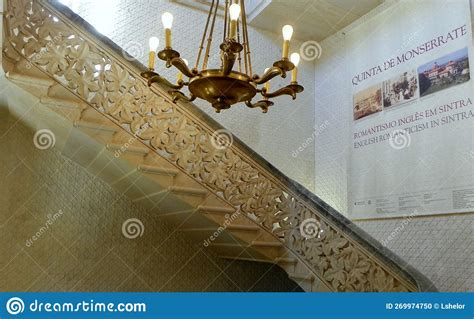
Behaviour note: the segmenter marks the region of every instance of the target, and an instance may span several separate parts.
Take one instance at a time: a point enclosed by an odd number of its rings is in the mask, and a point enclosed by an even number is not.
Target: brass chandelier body
[[[298,53],[292,53],[291,60],[288,58],[290,39],[293,31],[291,26],[285,26],[283,30],[284,38],[282,59],[274,62],[272,67],[266,69],[262,76],[253,74],[244,0],[225,1],[224,24],[222,35],[222,42],[219,47],[220,52],[221,64],[219,69],[209,69],[208,65],[219,7],[219,0],[212,0],[196,60],[193,68],[189,68],[186,60],[180,57],[180,53],[171,47],[171,27],[173,16],[169,13],[163,14],[162,18],[165,31],[165,48],[159,52],[155,52],[159,42],[157,38],[150,39],[150,54],[149,69],[141,74],[148,82],[149,87],[154,83],[161,83],[169,88],[169,92],[175,100],[182,99],[188,101],[192,101],[198,98],[208,101],[214,108],[216,112],[229,108],[234,104],[242,102],[251,108],[260,107],[265,114],[274,103],[269,99],[283,95],[290,95],[294,99],[304,89],[296,80],[299,57]],[[154,61],[156,53],[158,58],[166,62],[166,68],[173,66],[179,70],[178,81],[174,85],[154,71]],[[269,93],[270,80],[277,76],[285,78],[288,71],[292,71],[291,84]],[[190,93],[189,97],[180,91],[184,86],[188,87]],[[252,102],[258,93],[261,97],[258,101]],[[183,80],[183,75],[187,77],[187,81]]]

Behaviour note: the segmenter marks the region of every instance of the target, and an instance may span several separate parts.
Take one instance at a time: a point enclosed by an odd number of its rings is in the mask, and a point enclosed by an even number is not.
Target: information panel
[[[348,182],[350,218],[355,219],[449,213],[474,212],[474,88],[470,66],[474,63],[473,56],[471,19],[469,0],[447,1],[403,1],[390,7],[373,19],[352,30],[347,35],[355,50],[350,68],[352,92],[352,124],[350,174]]]

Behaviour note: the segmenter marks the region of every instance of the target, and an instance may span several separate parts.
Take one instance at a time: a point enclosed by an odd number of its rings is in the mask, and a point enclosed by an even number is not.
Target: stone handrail
[[[286,247],[295,253],[313,272],[321,280],[335,291],[431,291],[436,289],[426,278],[377,242],[313,194],[281,173],[237,139],[228,148],[217,148],[212,145],[212,140],[220,126],[192,104],[182,102],[174,103],[164,87],[154,86],[150,89],[139,75],[144,67],[136,61],[124,57],[121,50],[108,39],[98,34],[84,21],[67,8],[55,2],[43,0],[5,0],[4,30],[5,40],[3,54],[15,60],[26,59],[31,67],[38,68],[78,97],[129,132],[139,137],[142,142],[210,190],[256,221],[260,226],[281,239]]]

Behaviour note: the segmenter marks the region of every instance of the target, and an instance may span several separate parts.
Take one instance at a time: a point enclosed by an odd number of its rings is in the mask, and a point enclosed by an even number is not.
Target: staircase
[[[11,82],[7,97],[10,110],[32,126],[47,125],[56,136],[56,149],[107,182],[157,218],[171,221],[182,232],[222,258],[274,263],[282,268],[306,291],[431,291],[436,289],[427,279],[378,243],[314,195],[273,168],[237,139],[228,148],[215,147],[213,139],[220,126],[203,114],[191,103],[173,101],[166,87],[154,86],[150,89],[139,75],[144,66],[122,56],[120,48],[94,32],[90,26],[65,7],[48,1],[28,0],[5,0],[2,61],[5,77]]]

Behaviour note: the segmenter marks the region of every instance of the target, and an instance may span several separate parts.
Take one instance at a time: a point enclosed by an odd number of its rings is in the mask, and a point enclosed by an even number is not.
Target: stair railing
[[[174,102],[166,87],[155,85],[150,89],[139,74],[145,69],[139,62],[123,54],[122,50],[107,38],[99,34],[86,22],[66,7],[54,1],[40,0],[5,0],[4,26],[5,40],[3,54],[18,61],[25,59],[31,67],[37,68],[62,85],[75,95],[135,136],[154,151],[245,214],[263,228],[277,237],[310,268],[319,279],[334,291],[431,291],[436,290],[430,281],[312,193],[280,172],[235,137],[233,143],[224,147],[216,147],[215,142],[222,127],[194,105],[186,102]]]

